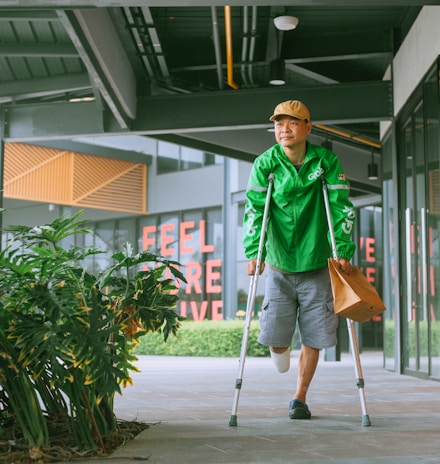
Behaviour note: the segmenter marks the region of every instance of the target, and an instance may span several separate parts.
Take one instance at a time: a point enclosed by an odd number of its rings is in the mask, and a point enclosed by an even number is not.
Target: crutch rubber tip
[[[229,426],[237,426],[237,416],[235,415],[231,415],[230,418],[229,422]]]
[[[365,426],[370,426],[371,424],[370,420],[369,415],[363,415],[362,418],[362,425]]]

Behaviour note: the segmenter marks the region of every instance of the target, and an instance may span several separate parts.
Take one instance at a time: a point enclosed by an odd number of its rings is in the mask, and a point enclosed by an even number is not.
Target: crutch
[[[252,314],[254,310],[258,281],[259,277],[265,238],[266,228],[271,195],[274,179],[273,172],[268,177],[268,186],[265,203],[259,246],[257,255],[255,273],[251,276],[247,302],[245,324],[242,340],[238,373],[235,385],[235,391],[233,405],[229,423],[230,426],[237,426],[237,411],[240,392],[242,384],[243,374],[248,342]]]
[[[353,320],[347,318],[347,325],[350,343],[354,364],[358,390],[359,390],[362,413],[362,426],[370,426],[371,424],[367,409],[364,388],[364,383],[357,339],[355,325]],[[328,189],[324,178],[322,175],[321,179],[325,206],[332,247],[332,252],[334,259],[338,259],[336,244],[328,197]]]

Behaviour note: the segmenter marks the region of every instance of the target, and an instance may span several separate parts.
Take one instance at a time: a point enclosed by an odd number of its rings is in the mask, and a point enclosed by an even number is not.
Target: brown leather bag
[[[358,322],[364,322],[381,313],[386,310],[384,303],[373,286],[368,281],[361,271],[357,266],[352,266],[352,271],[350,275],[341,272],[338,261],[333,258],[329,258],[328,263],[334,301],[334,312],[340,316],[343,316]]]

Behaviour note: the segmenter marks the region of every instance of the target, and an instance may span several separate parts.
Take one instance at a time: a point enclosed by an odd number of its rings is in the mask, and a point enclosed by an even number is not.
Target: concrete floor
[[[133,375],[134,385],[124,390],[123,396],[117,398],[115,410],[118,418],[148,422],[150,427],[118,450],[109,458],[112,464],[127,464],[141,459],[149,463],[172,464],[256,463],[345,464],[387,464],[440,463],[440,383],[391,373],[382,368],[382,354],[366,352],[361,355],[367,410],[372,426],[362,426],[362,413],[351,354],[343,354],[340,363],[321,360],[309,393],[308,402],[313,418],[308,421],[289,420],[287,409],[296,379],[297,353],[293,353],[291,370],[284,374],[276,373],[269,358],[247,358],[237,412],[238,422],[236,427],[229,426],[239,362],[234,358],[140,357],[137,364],[141,372]]]

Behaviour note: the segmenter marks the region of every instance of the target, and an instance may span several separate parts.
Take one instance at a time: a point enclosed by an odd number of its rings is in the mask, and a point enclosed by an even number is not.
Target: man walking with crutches
[[[332,256],[328,235],[328,226],[322,192],[322,175],[327,185],[338,258],[341,270],[349,274],[355,246],[351,239],[354,215],[353,206],[349,200],[349,185],[339,160],[335,154],[327,149],[306,141],[312,127],[309,110],[301,101],[291,100],[279,104],[270,118],[274,123],[276,144],[256,159],[250,175],[246,194],[247,198],[244,220],[244,245],[246,257],[250,260],[247,265],[247,273],[254,276],[258,251],[269,174],[273,174],[273,187],[266,229],[265,242],[259,271],[266,273],[266,289],[260,317],[260,328],[259,343],[269,346],[273,362],[278,372],[287,372],[290,366],[290,347],[297,324],[301,343],[301,350],[298,362],[298,373],[297,386],[289,405],[288,413],[291,419],[310,419],[311,413],[306,402],[307,392],[316,370],[321,349],[332,347],[336,344],[337,317],[333,311],[333,299],[328,269],[328,258]]]

